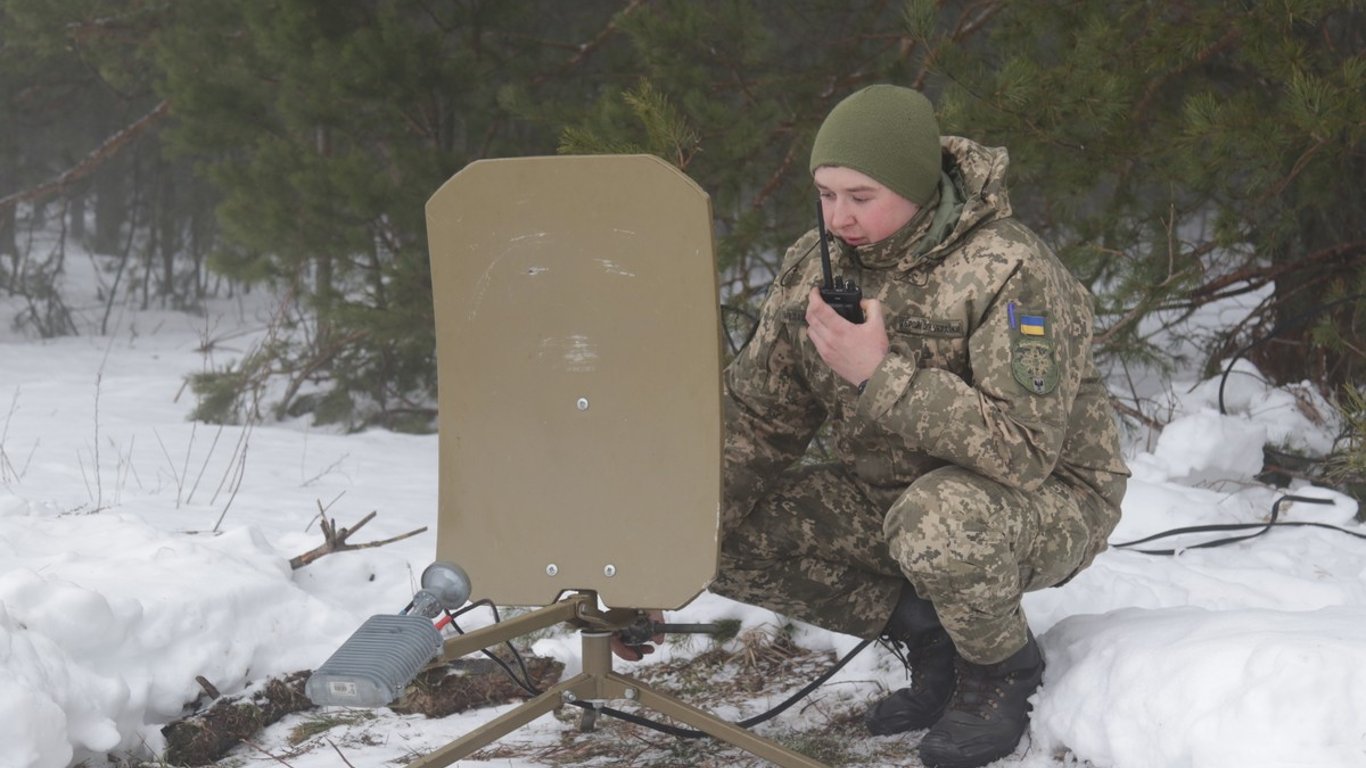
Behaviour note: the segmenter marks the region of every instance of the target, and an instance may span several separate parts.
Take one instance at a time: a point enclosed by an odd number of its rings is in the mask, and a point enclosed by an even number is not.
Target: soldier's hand
[[[624,642],[620,632],[613,632],[610,641],[610,646],[613,653],[618,657],[628,661],[640,661],[644,655],[653,653],[655,649],[653,645],[643,643],[638,645],[629,645]],[[661,610],[651,610],[647,615],[649,621],[654,624],[664,624],[664,616]],[[656,633],[650,638],[651,642],[658,644],[663,642],[665,638],[664,633]]]
[[[881,303],[875,299],[864,299],[861,303],[866,320],[860,324],[851,323],[840,315],[822,299],[817,288],[813,288],[810,293],[806,316],[809,336],[821,357],[838,376],[850,383],[856,385],[869,379],[889,350],[890,346]]]

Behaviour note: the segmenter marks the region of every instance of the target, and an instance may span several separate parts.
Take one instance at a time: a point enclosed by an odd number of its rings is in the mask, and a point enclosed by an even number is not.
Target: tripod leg
[[[666,694],[655,691],[636,680],[612,671],[609,631],[581,631],[583,671],[475,730],[410,764],[411,768],[444,768],[552,710],[566,700],[585,699],[597,702],[621,698],[632,700],[783,768],[827,768],[823,764]]]
[[[755,734],[750,731],[720,719],[714,715],[666,694],[655,691],[630,678],[613,673],[608,675],[611,680],[635,691],[635,699],[641,704],[783,768],[827,768],[823,764]]]
[[[572,692],[579,686],[587,681],[583,675],[578,675],[551,688],[458,739],[409,764],[411,768],[440,768],[450,765],[492,742],[525,725],[560,706],[566,692]]]

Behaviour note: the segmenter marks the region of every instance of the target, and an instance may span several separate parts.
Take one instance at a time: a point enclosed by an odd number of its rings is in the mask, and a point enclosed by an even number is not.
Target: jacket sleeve
[[[1091,323],[1090,295],[1060,274],[1061,265],[1016,268],[994,295],[968,339],[969,378],[939,368],[919,368],[914,353],[895,350],[883,360],[859,401],[857,417],[867,419],[900,436],[907,446],[972,470],[1006,485],[1028,491],[1037,489],[1054,470],[1065,440],[1070,413],[1090,357]]]
[[[795,352],[791,324],[783,317],[784,293],[776,281],[762,307],[758,325],[752,338],[725,371],[725,433],[723,479],[723,530],[730,531],[746,516],[776,476],[804,453],[807,445],[827,415],[805,380]]]

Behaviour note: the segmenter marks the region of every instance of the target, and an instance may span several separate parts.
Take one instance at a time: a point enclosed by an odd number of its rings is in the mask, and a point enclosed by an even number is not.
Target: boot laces
[[[909,674],[912,669],[913,662],[911,656],[910,646],[905,642],[889,635],[883,635],[878,638],[878,643],[898,660],[903,666]]]
[[[931,641],[910,642],[887,635],[879,637],[879,643],[893,655],[903,666],[907,672],[910,679],[910,687],[913,692],[923,689],[927,684],[925,671],[928,665],[928,656],[935,643]]]
[[[978,666],[959,659],[956,665],[957,683],[949,708],[952,710],[965,712],[984,719],[990,718],[1000,707],[1007,693],[1007,688],[1020,675],[1014,672],[998,675],[992,675]]]

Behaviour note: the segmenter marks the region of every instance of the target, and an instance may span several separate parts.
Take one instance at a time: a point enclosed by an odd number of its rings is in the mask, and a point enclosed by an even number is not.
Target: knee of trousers
[[[772,521],[753,516],[727,534],[721,541],[719,553],[722,564],[733,566],[742,563],[752,564],[781,559],[789,555],[797,548],[791,531],[785,526],[773,525]]]
[[[891,554],[914,585],[932,595],[984,591],[1018,596],[1020,563],[1017,548],[1019,522],[1005,511],[1010,506],[1002,496],[1007,489],[982,476],[958,467],[945,467],[927,474],[913,483],[891,507],[884,519],[884,534]]]

